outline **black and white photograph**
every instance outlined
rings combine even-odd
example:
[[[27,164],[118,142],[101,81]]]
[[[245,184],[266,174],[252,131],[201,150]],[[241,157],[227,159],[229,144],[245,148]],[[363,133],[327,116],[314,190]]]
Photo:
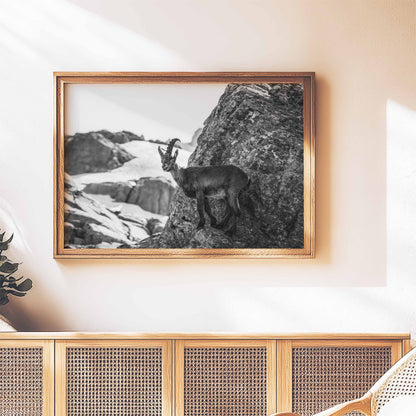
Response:
[[[305,181],[310,179],[309,164],[305,162],[305,127],[305,86],[303,82],[285,82],[129,83],[73,83],[65,86],[64,139],[64,212],[63,231],[64,249],[78,250],[87,249],[113,250],[132,249],[142,250],[167,249],[263,249],[303,250],[305,246]]]

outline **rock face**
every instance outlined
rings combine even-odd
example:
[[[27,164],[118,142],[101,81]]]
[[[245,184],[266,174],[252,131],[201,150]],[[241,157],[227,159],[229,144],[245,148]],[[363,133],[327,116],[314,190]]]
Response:
[[[240,196],[242,214],[237,220],[237,232],[231,239],[222,232],[206,226],[204,230],[196,232],[196,225],[198,221],[195,201],[186,197],[180,188],[173,197],[171,214],[157,243],[159,247],[230,247],[265,248],[303,248],[303,87],[299,84],[229,84],[216,106],[206,121],[198,139],[197,147],[189,159],[188,166],[224,165],[231,164],[239,167],[246,172],[251,181],[249,189]],[[218,218],[223,217],[224,207],[222,201],[212,201],[211,205],[214,215]]]
[[[196,231],[189,242],[189,248],[231,248],[235,247],[233,240],[221,231],[210,227],[206,227],[206,228]]]
[[[124,217],[106,208],[100,203],[74,187],[69,178],[66,178],[65,185],[65,208],[64,221],[65,219],[64,231],[65,243],[67,247],[118,247],[122,245],[129,246],[135,246],[143,239],[147,238],[152,235],[149,231],[147,224],[148,221]]]
[[[138,180],[125,182],[114,182],[92,183],[87,185],[84,189],[85,192],[91,194],[99,194],[108,195],[118,202],[124,202],[134,204],[139,206],[145,210],[154,213],[162,215],[168,215],[170,203],[172,199],[176,189],[168,179],[161,177],[152,178],[146,177]]]
[[[121,141],[113,141],[108,138],[101,132],[91,132],[89,133],[78,133],[73,136],[67,137],[65,141],[65,171],[70,174],[75,174],[95,172],[103,172],[117,168],[135,157],[118,145],[117,143],[124,143]],[[103,131],[107,134],[115,136],[123,133],[125,137],[127,132],[115,133],[115,134]]]

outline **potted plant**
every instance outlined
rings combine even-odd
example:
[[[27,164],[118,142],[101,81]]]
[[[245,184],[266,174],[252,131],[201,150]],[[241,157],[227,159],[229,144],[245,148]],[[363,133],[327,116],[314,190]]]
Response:
[[[31,279],[26,279],[22,276],[17,278],[16,273],[19,267],[19,263],[14,263],[8,259],[6,255],[2,253],[8,249],[13,237],[13,233],[8,239],[4,241],[5,232],[0,235],[0,306],[7,304],[9,301],[9,295],[21,297],[25,296],[28,291],[32,288],[32,283]]]

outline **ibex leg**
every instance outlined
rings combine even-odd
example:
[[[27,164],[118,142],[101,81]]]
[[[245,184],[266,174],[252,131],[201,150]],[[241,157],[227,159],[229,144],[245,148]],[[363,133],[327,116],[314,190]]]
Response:
[[[241,215],[241,211],[239,199],[239,194],[241,193],[239,193],[235,195],[233,199],[233,203],[231,204],[232,208],[234,205],[235,209],[236,215],[239,216]]]
[[[214,227],[218,228],[222,228],[229,220],[231,215],[231,210],[229,206],[229,204],[227,200],[224,201],[225,205],[225,212],[223,217],[219,223]]]
[[[197,230],[204,228],[205,223],[204,210],[204,201],[205,197],[203,193],[204,192],[198,192],[197,195],[197,208],[199,216],[199,221],[197,226]]]
[[[205,211],[209,217],[210,219],[211,226],[214,227],[217,225],[217,220],[213,214],[212,213],[208,198],[206,196],[204,199],[204,203]]]
[[[241,213],[238,200],[238,194],[232,193],[231,193],[227,195],[227,199],[230,207],[231,214],[231,218],[228,226],[224,231],[229,234],[234,234],[236,231],[236,217],[240,215]]]
[[[224,230],[225,233],[230,235],[235,234],[236,230],[236,213],[231,210],[230,220],[227,227]]]

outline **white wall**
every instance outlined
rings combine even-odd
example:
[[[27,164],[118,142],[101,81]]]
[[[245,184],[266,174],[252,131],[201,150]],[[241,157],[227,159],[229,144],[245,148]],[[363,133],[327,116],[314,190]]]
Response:
[[[25,299],[13,299],[10,305],[0,310],[24,330],[245,331],[255,332],[308,331],[364,332],[405,331],[416,333],[416,164],[416,2],[412,0],[231,0],[119,1],[103,0],[0,0],[0,225],[17,234],[10,256],[25,263],[20,267],[36,286]],[[52,71],[91,71],[316,71],[317,83],[317,258],[312,260],[52,260],[53,85]]]

